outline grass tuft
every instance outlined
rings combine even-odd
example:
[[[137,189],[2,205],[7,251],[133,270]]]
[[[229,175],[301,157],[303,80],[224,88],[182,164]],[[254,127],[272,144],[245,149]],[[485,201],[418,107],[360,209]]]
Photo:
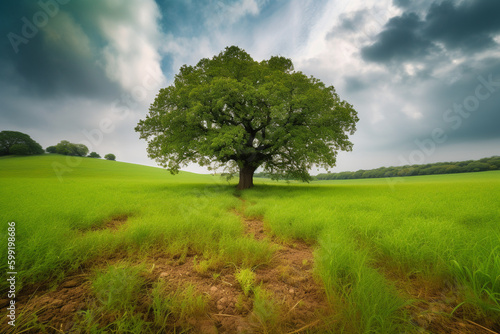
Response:
[[[254,272],[250,269],[246,268],[245,269],[239,268],[241,269],[238,269],[235,275],[236,279],[240,285],[240,286],[243,291],[244,295],[248,297],[249,295],[253,290],[255,285],[256,280],[256,276]]]
[[[139,275],[143,271],[143,267],[132,267],[124,264],[109,266],[106,271],[97,273],[92,282],[92,288],[97,298],[106,310],[133,311],[136,307],[136,302],[142,291],[141,290],[145,283],[145,279]]]

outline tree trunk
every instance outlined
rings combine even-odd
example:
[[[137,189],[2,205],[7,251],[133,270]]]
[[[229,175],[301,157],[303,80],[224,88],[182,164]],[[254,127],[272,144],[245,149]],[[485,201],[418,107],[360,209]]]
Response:
[[[253,176],[256,169],[256,168],[248,166],[242,166],[244,167],[240,167],[239,178],[239,183],[237,187],[238,190],[241,190],[250,188],[254,186],[253,183]]]

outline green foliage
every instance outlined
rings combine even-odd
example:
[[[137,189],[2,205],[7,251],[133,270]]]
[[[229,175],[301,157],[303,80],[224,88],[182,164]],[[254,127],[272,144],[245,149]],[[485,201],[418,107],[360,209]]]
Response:
[[[56,146],[50,146],[46,148],[46,152],[51,153],[57,153],[57,149]]]
[[[331,167],[335,166],[337,150],[350,151],[353,147],[346,134],[353,134],[358,120],[356,112],[351,105],[339,98],[333,86],[327,86],[318,79],[293,71],[292,60],[277,56],[260,62],[255,61],[242,49],[232,46],[210,59],[201,59],[196,66],[182,66],[172,86],[161,89],[152,105],[146,118],[138,123],[136,131],[140,133],[140,138],[148,141],[148,156],[173,173],[177,172],[182,164],[192,162],[205,166],[224,166],[229,173],[240,171],[240,186],[244,188],[253,185],[251,178],[256,168],[260,166],[275,178],[297,178],[307,182],[310,178],[308,171],[313,165]],[[249,180],[243,181],[243,176],[248,176]]]
[[[94,152],[91,152],[88,156],[88,157],[93,158],[101,158],[101,157],[98,153]]]
[[[371,170],[359,170],[355,172],[345,172],[320,174],[314,177],[314,179],[319,180],[353,179],[370,178],[398,177],[403,176],[425,175],[446,174],[458,173],[475,172],[494,170],[500,169],[500,156],[494,156],[489,158],[485,158],[475,161],[470,160],[461,162],[446,162],[429,164],[394,167],[382,167]],[[259,174],[258,177],[268,177],[264,174]]]
[[[15,155],[28,155],[30,154],[30,150],[27,144],[15,144],[10,147],[10,154]]]
[[[114,160],[112,161],[116,160],[116,156],[114,154],[110,153],[108,154],[107,154],[103,157],[107,160]]]
[[[71,143],[67,140],[63,140],[55,146],[56,148],[56,153],[64,155],[75,156],[85,157],[88,153],[88,149],[85,145],[81,144],[77,144]]]
[[[9,155],[34,155],[43,154],[44,152],[43,148],[28,135],[20,132],[14,131],[0,131],[0,156]]]
[[[235,277],[243,291],[245,296],[249,296],[250,292],[254,289],[256,279],[256,275],[255,274],[251,269],[247,268],[241,268],[236,272]]]

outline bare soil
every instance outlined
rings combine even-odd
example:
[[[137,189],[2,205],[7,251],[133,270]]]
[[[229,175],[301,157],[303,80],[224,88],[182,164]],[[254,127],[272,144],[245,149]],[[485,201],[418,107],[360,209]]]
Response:
[[[191,284],[195,286],[198,292],[208,297],[208,307],[206,313],[193,318],[182,324],[172,324],[171,330],[195,333],[321,333],[324,326],[328,326],[327,320],[333,311],[329,307],[322,287],[313,276],[313,247],[301,240],[281,241],[273,236],[260,217],[245,217],[243,211],[232,210],[240,218],[245,227],[246,236],[259,240],[266,240],[279,246],[269,265],[259,267],[255,269],[258,284],[264,289],[271,292],[280,310],[278,322],[272,329],[254,315],[252,296],[245,296],[235,278],[235,267],[230,265],[203,273],[196,269],[197,253],[172,256],[159,252],[145,257],[124,252],[118,252],[108,257],[102,257],[86,263],[77,272],[69,273],[56,288],[44,283],[25,287],[16,297],[17,329],[30,327],[26,322],[37,323],[36,329],[22,331],[27,333],[79,333],[75,326],[82,318],[81,312],[94,308],[97,302],[92,292],[90,281],[92,270],[125,261],[129,263],[144,264],[149,270],[144,274],[148,289],[158,280],[165,280],[173,289]],[[500,334],[500,325],[486,319],[476,319],[465,307],[459,307],[453,313],[453,308],[463,301],[454,285],[441,279],[434,280],[416,275],[410,275],[391,264],[391,259],[381,259],[374,266],[392,283],[403,298],[415,301],[405,306],[418,333],[448,334],[446,333]],[[106,229],[116,231],[127,222],[127,216],[114,216],[95,229]],[[152,320],[149,311],[150,299],[146,294],[137,301],[138,309]],[[100,317],[100,324],[104,326],[119,318],[119,314],[109,314]],[[0,326],[1,333],[15,333],[15,329],[8,326],[4,320]],[[7,299],[0,299],[1,317],[6,318]],[[360,242],[361,247],[369,246]]]
[[[279,249],[275,254],[269,265],[259,267],[255,269],[258,284],[266,291],[270,291],[279,308],[278,323],[270,327],[260,321],[253,312],[253,295],[245,296],[235,278],[236,267],[230,265],[219,268],[214,272],[201,273],[195,269],[195,253],[172,257],[163,253],[151,254],[144,258],[123,252],[114,254],[110,257],[95,259],[82,266],[78,272],[69,273],[56,288],[44,283],[25,287],[16,297],[17,328],[29,328],[27,321],[37,324],[37,329],[27,330],[23,333],[40,333],[41,329],[48,333],[77,333],[75,325],[82,320],[82,311],[90,310],[98,303],[92,292],[90,278],[94,269],[124,261],[142,263],[149,269],[145,275],[148,289],[158,280],[166,280],[173,289],[193,283],[199,293],[208,296],[208,306],[206,314],[188,320],[187,324],[173,325],[172,332],[182,330],[194,333],[285,333],[320,332],[326,318],[330,311],[323,289],[313,278],[313,251],[311,246],[299,240],[288,243],[279,242],[267,232],[261,219],[253,218],[245,218],[242,212],[234,212],[240,216],[248,236],[260,240],[267,239],[279,245]],[[126,216],[114,217],[97,229],[116,230],[128,221]],[[150,300],[146,295],[138,301],[138,310],[148,315]],[[103,327],[116,319],[117,314],[100,317],[100,323]],[[14,332],[4,321],[0,326],[0,332]],[[2,308],[2,318],[6,318],[4,311],[7,300],[0,300]]]
[[[328,314],[332,312],[328,305],[323,287],[317,281],[313,275],[313,248],[301,240],[294,240],[290,242],[281,242],[266,229],[261,218],[248,218],[240,213],[235,213],[240,216],[246,229],[246,234],[258,240],[267,239],[281,247],[276,252],[269,266],[260,267],[255,270],[258,282],[262,283],[262,287],[267,290],[272,291],[276,299],[281,301],[284,312],[280,321],[283,329],[290,332],[300,329],[312,331],[321,328]]]
[[[95,226],[91,228],[92,231],[101,230],[105,230],[105,229],[116,232],[119,228],[127,222],[129,216],[127,215],[117,215],[104,222],[103,224],[99,226]]]

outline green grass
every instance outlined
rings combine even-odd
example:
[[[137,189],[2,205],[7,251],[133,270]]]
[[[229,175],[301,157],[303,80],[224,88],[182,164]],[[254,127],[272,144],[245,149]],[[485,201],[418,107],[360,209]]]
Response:
[[[92,282],[92,287],[97,298],[101,305],[107,310],[134,311],[135,302],[139,297],[142,288],[145,284],[145,280],[140,275],[140,273],[143,269],[139,267],[135,267],[125,264],[115,266],[109,266],[106,271],[97,273]]]
[[[283,239],[299,238],[316,240],[320,246],[316,254],[317,272],[324,281],[330,300],[344,311],[341,320],[345,332],[396,332],[406,316],[400,311],[404,303],[394,291],[393,282],[384,278],[383,273],[388,270],[414,275],[428,281],[437,280],[454,282],[457,289],[463,289],[464,302],[481,314],[499,319],[500,279],[500,172],[496,172],[400,178],[396,181],[388,179],[315,182],[309,185],[278,186],[270,184],[245,192],[243,197],[255,204],[247,210],[252,214],[264,215],[266,222],[275,234]]]
[[[261,329],[263,333],[275,333],[283,331],[279,331],[280,304],[275,299],[272,293],[259,286],[254,289],[254,295],[253,308],[252,315],[257,326]]]
[[[235,277],[239,284],[245,296],[249,296],[249,295],[253,290],[255,286],[256,279],[256,275],[255,274],[251,269],[247,268],[243,269],[244,268],[240,268],[236,273]]]
[[[328,299],[336,311],[331,331],[351,333],[395,333],[413,330],[403,306],[413,302],[397,291],[399,282],[387,273],[398,273],[424,281],[434,281],[454,286],[460,295],[459,303],[450,305],[500,322],[500,171],[478,173],[381,179],[322,181],[309,184],[279,183],[257,179],[255,188],[240,193],[246,203],[246,216],[262,216],[271,233],[284,240],[299,238],[315,244],[315,270],[325,286]],[[227,263],[236,267],[253,268],[270,262],[275,248],[270,242],[254,240],[245,236],[241,222],[231,209],[242,209],[242,202],[234,196],[234,186],[217,177],[182,172],[174,177],[162,169],[105,160],[46,155],[35,157],[0,158],[0,238],[7,240],[7,222],[16,222],[16,255],[17,287],[38,282],[57,282],[69,272],[94,259],[105,258],[120,251],[139,256],[160,252],[181,257],[190,252],[198,255],[195,270],[210,276]],[[157,324],[147,324],[133,314],[113,327],[127,331],[136,326],[159,326],[170,310],[157,295],[155,312],[159,314]],[[93,280],[106,286],[128,269],[111,267]],[[128,219],[116,230],[102,228],[111,218],[125,215]],[[92,311],[87,313],[87,328],[94,326]],[[7,272],[6,261],[1,261],[0,270]],[[266,310],[265,297],[259,309]],[[1,282],[2,291],[7,288],[6,282]]]
[[[218,251],[221,240],[240,236],[243,230],[239,219],[229,212],[230,208],[238,207],[240,203],[232,194],[233,189],[216,177],[184,173],[174,176],[161,169],[109,161],[86,158],[77,158],[81,163],[59,181],[52,168],[52,164],[66,164],[66,157],[57,155],[48,155],[40,157],[0,159],[0,208],[0,219],[4,227],[0,232],[1,237],[6,241],[7,223],[13,220],[16,224],[16,247],[19,255],[15,266],[19,274],[18,289],[22,284],[52,279],[96,256],[107,256],[119,250],[132,251],[161,248],[169,253],[184,253],[188,248],[198,251],[213,249]],[[90,229],[102,225],[112,217],[126,215],[128,219],[118,233],[105,229]],[[0,266],[4,271],[6,264],[5,260]]]
[[[162,331],[169,327],[176,326],[189,327],[189,320],[193,317],[200,316],[206,311],[208,299],[207,296],[203,295],[196,291],[196,287],[190,284],[183,287],[178,287],[172,292],[167,283],[163,280],[155,283],[152,292],[152,303],[151,307],[154,317],[154,325]]]

